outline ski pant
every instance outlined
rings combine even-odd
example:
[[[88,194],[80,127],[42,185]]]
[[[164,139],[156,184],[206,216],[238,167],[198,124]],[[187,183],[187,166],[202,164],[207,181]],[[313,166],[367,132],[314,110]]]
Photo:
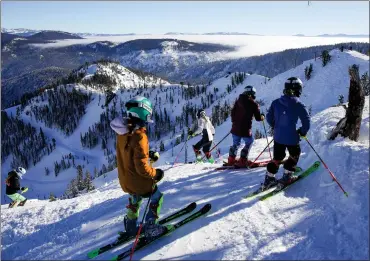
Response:
[[[242,137],[232,134],[233,144],[230,148],[229,152],[229,156],[234,157],[236,157],[237,151],[241,143],[241,140],[243,140],[245,144],[243,149],[242,149],[240,157],[243,158],[247,158],[249,153],[250,148],[254,140],[255,139],[251,136],[252,137]]]
[[[289,157],[284,163],[284,169],[285,169],[289,171],[295,171],[295,168],[297,164],[301,153],[301,149],[299,144],[295,145],[285,145],[278,143],[274,140],[273,156],[273,160],[276,164],[269,164],[267,167],[268,172],[273,173],[271,174],[276,174],[278,170],[278,162],[279,163],[285,158],[286,154],[286,149],[287,149],[289,153]]]
[[[193,146],[194,150],[195,150],[199,151],[202,147],[203,152],[206,154],[209,152],[212,144],[212,141],[209,141],[208,136],[208,135],[203,132],[203,134],[202,138],[199,142],[194,145]]]
[[[16,194],[6,195],[13,201],[18,201],[19,203],[25,200],[26,200],[26,198],[20,194],[18,193],[14,193]]]
[[[151,197],[151,201],[149,202],[150,206],[147,213],[145,218],[145,222],[146,222],[151,219],[157,219],[157,215],[159,214],[160,208],[162,204],[163,200],[163,192],[162,194],[156,185],[153,193]],[[142,202],[142,199],[145,197],[138,195],[130,194],[130,196],[129,200],[131,204],[136,205],[137,205],[138,210],[137,212],[137,216],[139,216],[140,207]],[[153,206],[159,206],[158,212],[156,213],[153,212],[151,208]],[[132,210],[128,209],[128,213],[129,212]]]

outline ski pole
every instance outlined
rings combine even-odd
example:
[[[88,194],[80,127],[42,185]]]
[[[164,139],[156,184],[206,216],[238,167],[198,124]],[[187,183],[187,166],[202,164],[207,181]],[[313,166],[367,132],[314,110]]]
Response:
[[[173,167],[177,161],[178,158],[181,152],[184,148],[186,145],[189,138],[189,136],[188,136],[183,146],[177,155],[174,162],[172,166]]]
[[[275,139],[272,139],[263,150],[257,157],[253,162],[251,165],[253,165],[258,159],[267,148],[274,140]]]
[[[308,140],[306,136],[303,136],[303,137],[307,142],[312,149],[318,157],[323,164],[324,166],[332,177],[333,179],[333,181],[335,181],[346,196],[348,197],[348,194],[343,188],[334,175],[330,170],[326,164]]]
[[[267,133],[264,120],[262,121],[265,133],[267,142],[268,146],[267,144],[269,150],[270,158],[272,161],[271,151],[269,145],[268,138],[267,137]]]
[[[218,146],[222,141],[228,137],[228,134],[229,136],[231,132],[230,132],[223,138],[222,139],[222,140],[216,144],[216,145],[211,148],[209,152],[210,152]],[[206,156],[205,154],[201,159],[202,162],[203,160]]]
[[[137,234],[133,245],[131,251],[130,257],[130,261],[131,261],[137,244],[140,236],[144,221],[145,218],[148,210],[149,204],[151,200],[154,190],[155,185],[154,182],[154,178],[152,181],[152,191],[147,203],[142,220],[141,221]]]

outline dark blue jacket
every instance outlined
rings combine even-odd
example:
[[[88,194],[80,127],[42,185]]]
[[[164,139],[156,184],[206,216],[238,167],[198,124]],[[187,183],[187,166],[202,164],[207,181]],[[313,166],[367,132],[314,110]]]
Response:
[[[299,118],[302,124],[301,132],[305,137],[310,127],[310,118],[306,109],[305,105],[296,97],[292,97],[284,95],[278,99],[274,100],[271,105],[266,116],[266,119],[269,124],[274,130],[274,140],[280,144],[289,145],[297,145],[300,141],[296,126]]]

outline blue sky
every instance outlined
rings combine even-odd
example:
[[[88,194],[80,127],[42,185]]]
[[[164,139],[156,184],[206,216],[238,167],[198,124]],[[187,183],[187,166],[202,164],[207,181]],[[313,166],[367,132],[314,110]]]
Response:
[[[137,2],[115,1],[110,2],[106,1],[45,1],[33,2],[29,1],[17,2],[11,1],[7,2],[1,1],[1,23],[3,28],[15,28],[48,29],[73,32],[108,33],[150,33],[157,34],[169,32],[191,32],[195,33],[214,32],[241,32],[270,35],[291,35],[300,33],[308,35],[343,33],[350,34],[369,34],[369,3],[365,1],[333,1],[319,2],[311,1],[309,7],[307,1],[266,2],[230,1],[219,2],[213,1],[162,2],[148,1]]]

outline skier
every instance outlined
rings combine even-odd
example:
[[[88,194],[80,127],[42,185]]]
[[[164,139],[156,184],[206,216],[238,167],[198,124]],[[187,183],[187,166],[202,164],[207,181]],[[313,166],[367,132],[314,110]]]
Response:
[[[27,192],[28,188],[26,187],[20,187],[20,183],[19,179],[22,179],[22,177],[26,172],[26,171],[23,167],[19,167],[7,173],[9,174],[5,182],[6,184],[6,194],[12,201],[9,205],[10,208],[14,207],[18,206],[16,205],[22,206],[26,203],[27,199],[22,195],[18,193],[17,193],[20,189],[21,193]]]
[[[198,162],[199,161],[200,161],[202,157],[202,153],[200,151],[201,147],[209,163],[214,163],[214,160],[210,152],[210,148],[212,144],[213,140],[213,136],[215,135],[215,129],[206,113],[203,109],[202,109],[197,112],[197,122],[189,129],[188,134],[189,136],[193,137],[197,135],[202,133],[202,138],[199,142],[192,146],[195,153]]]
[[[280,183],[284,186],[291,183],[295,180],[294,172],[300,156],[301,151],[299,143],[300,141],[300,136],[305,136],[310,128],[310,118],[305,106],[299,99],[302,92],[303,84],[299,78],[295,77],[292,77],[287,79],[283,93],[284,95],[273,101],[268,111],[266,118],[268,123],[274,129],[274,138],[273,161],[269,163],[268,162],[265,180],[262,186],[262,191]],[[275,175],[278,171],[279,165],[285,157],[285,150],[288,149],[289,157],[284,163],[284,173],[282,178],[278,181],[276,180]],[[302,124],[301,128],[295,129],[299,117]]]
[[[239,95],[239,97],[234,106],[231,112],[232,127],[231,132],[233,140],[233,145],[230,147],[228,161],[227,165],[231,166],[234,165],[241,168],[248,166],[248,156],[250,148],[254,140],[252,133],[252,124],[253,116],[258,121],[264,121],[264,114],[261,114],[258,103],[255,102],[256,96],[256,90],[253,86],[247,85],[243,93]],[[243,138],[245,145],[241,152],[240,159],[236,162],[236,154]]]
[[[147,162],[152,155],[152,161],[157,161],[160,155],[156,152],[149,151],[149,144],[146,132],[146,124],[152,122],[151,118],[152,114],[152,104],[146,97],[136,96],[125,104],[128,111],[128,117],[123,119],[119,117],[115,118],[110,124],[111,128],[117,133],[117,137],[116,152],[119,182],[124,192],[129,193],[129,203],[127,207],[127,212],[124,218],[125,231],[130,235],[136,234],[138,228],[137,221],[141,204],[143,198],[151,198],[148,212],[145,219],[144,233],[146,237],[154,236],[164,232],[165,227],[156,224],[161,208],[163,201],[163,195],[158,188],[157,183],[163,178],[164,174],[163,170],[154,168]]]

